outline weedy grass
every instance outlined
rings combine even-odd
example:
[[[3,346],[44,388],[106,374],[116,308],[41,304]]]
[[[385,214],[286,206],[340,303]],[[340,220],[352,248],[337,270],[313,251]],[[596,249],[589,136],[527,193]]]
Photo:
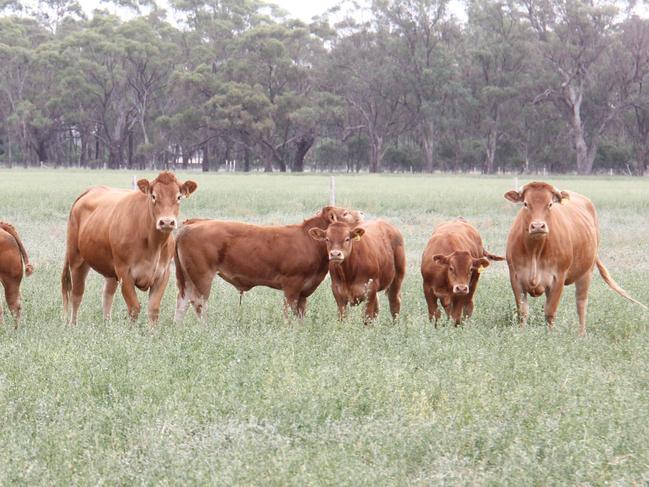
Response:
[[[17,225],[37,270],[23,285],[24,320],[17,331],[6,325],[0,329],[0,485],[160,485],[220,484],[288,485],[565,484],[639,484],[649,481],[649,319],[647,313],[609,291],[599,276],[593,279],[586,337],[578,338],[573,287],[563,295],[555,333],[548,333],[543,323],[542,300],[532,301],[530,326],[522,331],[515,325],[515,310],[504,263],[494,263],[482,276],[474,316],[459,329],[446,324],[436,329],[428,323],[419,270],[421,253],[435,224],[462,215],[479,228],[490,251],[503,254],[507,231],[517,209],[501,196],[513,184],[509,178],[337,175],[337,203],[392,221],[405,234],[408,262],[401,317],[392,324],[383,295],[381,315],[375,326],[363,327],[360,308],[339,323],[328,280],[311,296],[304,322],[283,316],[281,293],[259,287],[245,294],[241,308],[237,291],[220,280],[214,281],[207,324],[190,317],[179,327],[171,322],[175,300],[173,279],[164,298],[160,326],[150,330],[143,317],[135,324],[128,323],[122,298],[117,295],[112,323],[101,320],[101,278],[91,272],[77,327],[67,328],[61,321],[60,279],[67,214],[74,198],[90,184],[129,187],[133,174],[101,171],[13,171],[0,171],[0,217]],[[272,224],[296,223],[328,202],[328,176],[181,174],[200,183],[196,194],[182,203],[182,217],[214,217]],[[588,194],[599,209],[602,238],[601,255],[615,279],[635,297],[648,304],[649,180],[616,178],[552,178],[556,185]]]

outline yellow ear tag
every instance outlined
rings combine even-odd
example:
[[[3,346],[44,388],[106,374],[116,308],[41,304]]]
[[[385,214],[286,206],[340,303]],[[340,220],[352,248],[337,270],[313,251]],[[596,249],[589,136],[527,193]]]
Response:
[[[562,205],[566,205],[568,200],[567,198],[562,198],[560,204]]]
[[[478,273],[480,274],[485,271],[486,268],[485,267],[481,265],[477,270]]]
[[[359,241],[361,240],[361,236],[360,235],[356,235],[354,238],[355,241]]]

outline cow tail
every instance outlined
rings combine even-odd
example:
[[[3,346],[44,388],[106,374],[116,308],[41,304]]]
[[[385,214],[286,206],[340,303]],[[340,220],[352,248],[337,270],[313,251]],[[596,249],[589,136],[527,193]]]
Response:
[[[68,314],[67,313],[69,308],[69,303],[72,287],[70,268],[69,262],[67,254],[66,255],[63,268],[61,278],[61,284],[62,294],[64,313]]]
[[[11,224],[4,222],[0,222],[0,227],[12,236],[16,242],[20,252],[25,268],[25,272],[26,276],[30,276],[33,272],[33,265],[29,262],[29,258],[26,250],[15,228]]]
[[[504,261],[505,259],[505,257],[500,256],[493,254],[490,253],[483,249],[483,253],[484,257],[491,261]]]
[[[186,278],[185,274],[179,255],[179,243],[177,240],[175,244],[174,255],[175,271],[178,290],[181,298],[185,298],[186,288]]]
[[[596,263],[599,272],[601,276],[609,287],[618,294],[628,300],[634,303],[639,305],[645,309],[647,309],[647,306],[631,297],[625,290],[621,288],[609,274],[607,269],[599,257],[598,256]]]

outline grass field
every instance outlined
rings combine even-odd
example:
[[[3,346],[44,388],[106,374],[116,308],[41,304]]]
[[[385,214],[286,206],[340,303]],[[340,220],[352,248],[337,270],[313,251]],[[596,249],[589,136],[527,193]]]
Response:
[[[530,326],[522,331],[515,325],[515,310],[504,263],[495,263],[482,275],[473,318],[458,330],[448,325],[435,329],[428,323],[419,270],[421,252],[435,224],[462,215],[478,227],[490,252],[503,253],[507,231],[517,209],[501,196],[513,185],[511,179],[433,176],[337,176],[338,204],[364,210],[369,218],[384,217],[403,230],[409,267],[403,289],[402,315],[393,325],[383,296],[378,324],[364,328],[360,308],[340,323],[327,279],[310,299],[305,321],[283,319],[281,293],[258,287],[245,295],[240,309],[238,291],[218,279],[213,285],[208,324],[189,316],[181,327],[171,324],[176,293],[173,278],[164,298],[159,328],[150,330],[143,315],[135,326],[127,321],[124,303],[118,293],[111,324],[101,320],[101,278],[91,272],[77,328],[64,327],[60,317],[60,279],[67,212],[74,198],[90,184],[130,187],[132,174],[94,171],[4,171],[0,171],[0,217],[17,225],[37,271],[23,283],[24,317],[21,328],[0,327],[0,485],[233,485],[382,485],[467,484],[556,485],[645,484],[649,479],[649,316],[608,289],[600,277],[593,278],[586,337],[578,338],[573,286],[566,289],[557,318],[557,332],[549,334],[543,323],[542,300],[532,300]],[[328,200],[328,177],[316,176],[190,174],[200,185],[194,196],[183,202],[181,217],[214,217],[262,223],[294,223],[312,214]],[[649,303],[649,181],[645,179],[551,179],[556,185],[589,195],[599,209],[602,234],[601,256],[616,280],[639,300]]]

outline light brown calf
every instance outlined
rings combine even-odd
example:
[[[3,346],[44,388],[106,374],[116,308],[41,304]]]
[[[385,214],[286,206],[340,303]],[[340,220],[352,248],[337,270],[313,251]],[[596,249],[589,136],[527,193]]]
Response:
[[[523,204],[512,225],[507,242],[507,258],[512,289],[515,297],[521,326],[525,325],[529,315],[527,295],[537,297],[546,293],[545,316],[549,329],[553,328],[557,308],[565,285],[575,284],[576,298],[580,336],[585,333],[588,292],[595,265],[608,286],[621,296],[641,306],[646,307],[628,295],[611,277],[598,255],[599,237],[598,219],[594,205],[588,198],[577,193],[560,190],[544,182],[530,182],[517,191],[508,191],[504,197],[512,202]]]
[[[186,220],[178,233],[175,258],[178,293],[175,321],[181,322],[190,303],[199,317],[204,312],[209,296],[213,279],[217,275],[238,289],[241,294],[256,286],[264,286],[284,291],[285,306],[290,308],[300,317],[304,316],[307,297],[311,295],[327,275],[327,260],[324,250],[324,245],[311,239],[308,232],[313,228],[326,229],[333,221],[342,220],[355,223],[362,220],[362,213],[335,207],[324,207],[319,213],[299,224],[283,226],[260,226],[240,222],[199,219]]]
[[[8,307],[14,318],[14,327],[18,327],[21,311],[21,301],[20,286],[23,276],[23,264],[24,266],[24,274],[29,277],[33,271],[33,267],[29,261],[28,255],[18,234],[14,227],[8,223],[4,222],[0,222],[0,281],[3,285],[6,302]],[[0,308],[0,324],[4,324],[4,318],[1,305]]]
[[[103,297],[103,312],[106,319],[110,317],[113,299],[119,282],[131,318],[136,320],[141,308],[134,288],[149,292],[148,317],[150,325],[157,323],[161,299],[169,279],[170,265],[174,251],[174,240],[172,232],[176,227],[181,197],[188,197],[198,186],[194,181],[179,182],[173,173],[162,171],[155,180],[140,179],[137,183],[139,190],[134,191],[110,188],[102,186],[90,188],[77,198],[71,209],[68,222],[66,255],[62,275],[62,289],[64,312],[68,316],[70,300],[72,307],[69,323],[76,324],[78,310],[84,291],[87,274],[91,268],[105,277]]]
[[[402,235],[395,227],[384,221],[379,220],[356,226],[341,222],[333,223],[326,229],[313,229],[309,231],[313,239],[326,244],[327,253],[325,255],[329,261],[329,271],[332,282],[332,290],[342,319],[348,304],[356,305],[367,299],[365,318],[366,323],[377,316],[379,307],[377,292],[387,290],[391,313],[394,319],[400,311],[401,298],[400,289],[405,273],[406,264],[404,244]]]
[[[462,315],[470,317],[473,311],[473,298],[482,270],[490,265],[490,260],[501,261],[506,259],[489,253],[485,250],[479,232],[463,219],[440,224],[434,231],[422,255],[421,269],[424,293],[427,303],[430,320],[435,320],[435,326],[441,314],[437,304],[438,298],[449,317],[454,321],[456,326],[461,323]]]

